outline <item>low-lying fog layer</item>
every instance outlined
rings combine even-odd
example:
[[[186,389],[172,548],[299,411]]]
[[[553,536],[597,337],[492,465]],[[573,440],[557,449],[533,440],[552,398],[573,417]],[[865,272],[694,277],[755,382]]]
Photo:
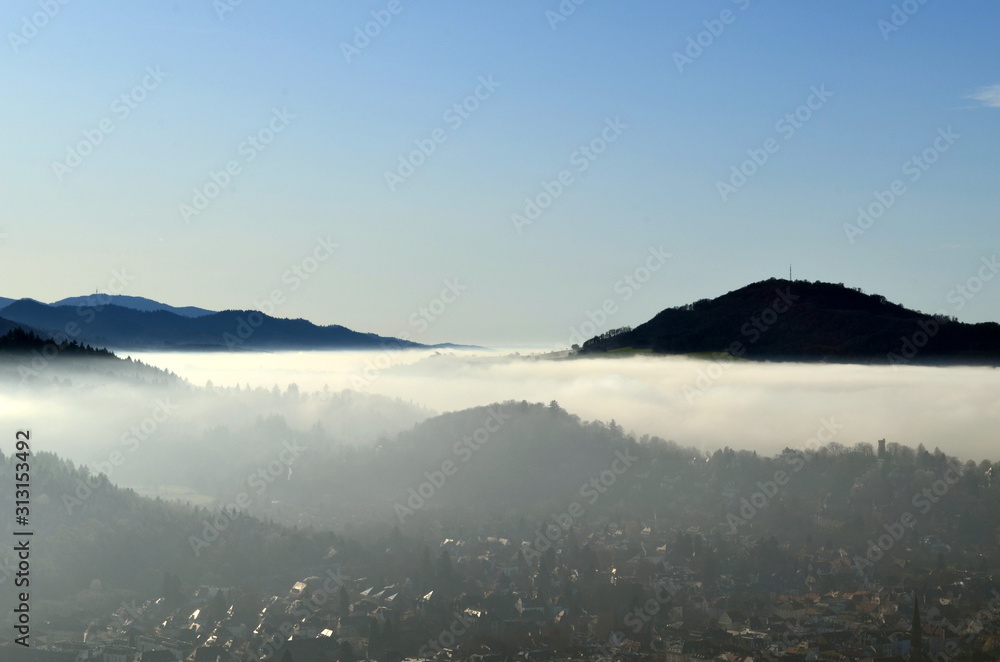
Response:
[[[341,445],[364,446],[392,436],[433,415],[508,400],[558,404],[584,420],[615,421],[629,433],[653,435],[708,452],[727,446],[773,454],[786,447],[805,448],[831,441],[847,446],[880,439],[911,446],[921,444],[964,459],[998,459],[996,431],[999,427],[998,372],[988,368],[942,368],[726,362],[670,357],[546,359],[489,352],[407,352],[403,353],[293,352],[285,353],[169,353],[132,355],[144,362],[176,373],[191,383],[153,384],[92,370],[77,371],[58,360],[42,374],[43,381],[26,384],[11,376],[0,384],[0,429],[32,428],[37,450],[49,450],[108,475],[113,482],[167,495],[175,487],[210,496],[214,471],[237,462],[234,456],[271,457],[285,439],[303,435],[329,448]],[[171,476],[185,476],[183,487]]]
[[[35,451],[51,450],[121,485],[152,494],[209,504],[246,485],[246,476],[282,456],[290,442],[300,443],[318,458],[351,458],[351,447],[368,446],[399,433],[436,414],[509,400],[548,403],[554,401],[583,420],[616,421],[627,433],[656,436],[708,452],[727,446],[772,455],[786,447],[811,448],[831,441],[848,447],[881,439],[914,447],[920,444],[966,460],[998,459],[998,372],[987,368],[940,368],[726,362],[673,357],[556,358],[484,352],[421,352],[391,354],[334,352],[243,353],[168,353],[132,355],[189,381],[174,380],[130,362],[54,361],[33,379],[19,380],[17,366],[7,365],[0,375],[0,430],[32,429]],[[278,467],[286,480],[302,467]]]
[[[557,400],[563,408],[585,419],[614,420],[637,435],[650,434],[709,451],[726,446],[775,453],[787,446],[802,447],[818,435],[847,446],[882,439],[913,446],[921,444],[967,459],[997,459],[1000,373],[990,368],[956,367],[945,368],[731,362],[669,357],[543,359],[477,352],[403,352],[385,353],[325,352],[293,352],[268,354],[174,353],[138,355],[143,361],[173,371],[200,386],[210,379],[217,385],[286,386],[293,383],[302,391],[351,389],[410,401],[440,413],[509,399],[547,402]]]

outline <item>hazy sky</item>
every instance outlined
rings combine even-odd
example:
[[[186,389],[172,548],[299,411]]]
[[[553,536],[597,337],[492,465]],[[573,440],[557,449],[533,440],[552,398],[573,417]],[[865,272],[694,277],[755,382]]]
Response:
[[[1000,319],[1000,280],[988,282],[958,311],[946,298],[999,250],[997,197],[1000,147],[1000,5],[988,1],[844,0],[833,3],[602,1],[465,0],[348,2],[233,0],[132,1],[8,0],[0,6],[0,109],[2,132],[0,295],[48,301],[101,289],[205,308],[257,308],[277,290],[276,314],[431,342],[560,343],[608,298],[616,310],[604,327],[640,323],[662,308],[716,295],[795,268],[795,277],[844,283],[926,311],[945,309],[966,322]],[[861,233],[844,231],[870,205],[876,212]],[[538,216],[526,214],[526,197],[547,206]]]

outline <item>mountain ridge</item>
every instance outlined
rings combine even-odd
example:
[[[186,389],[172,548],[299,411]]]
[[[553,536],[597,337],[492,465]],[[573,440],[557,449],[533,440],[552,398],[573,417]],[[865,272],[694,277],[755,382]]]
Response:
[[[226,310],[198,317],[188,317],[165,310],[141,311],[111,304],[95,308],[78,308],[70,306],[54,306],[23,298],[0,309],[0,321],[19,326],[26,326],[58,336],[71,335],[70,339],[98,346],[125,349],[176,349],[191,346],[199,348],[287,350],[296,349],[382,349],[387,346],[406,349],[432,347],[415,342],[352,330],[340,325],[318,326],[306,320],[277,318],[253,310]]]
[[[644,350],[659,354],[694,354],[723,352],[729,356],[757,360],[843,362],[847,363],[1000,364],[1000,325],[992,322],[967,325],[951,317],[923,313],[889,301],[883,296],[832,283],[771,279],[747,285],[712,299],[703,299],[686,305],[665,309],[638,327],[613,330],[587,340],[577,351],[585,356],[621,350]]]
[[[135,310],[150,312],[161,310],[192,318],[207,316],[219,312],[193,306],[185,306],[177,307],[144,297],[98,293],[89,295],[63,298],[48,305],[58,307],[62,306],[85,307],[97,307],[111,304]],[[0,302],[0,311],[4,305]]]

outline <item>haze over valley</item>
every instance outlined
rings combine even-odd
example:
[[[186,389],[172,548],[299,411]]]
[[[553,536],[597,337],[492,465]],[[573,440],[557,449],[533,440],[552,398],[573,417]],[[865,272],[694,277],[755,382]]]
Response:
[[[833,3],[493,0],[304,2],[7,0],[1,4],[0,249],[0,662],[997,662],[1000,649],[1000,188],[1000,5],[994,1],[842,0]]]

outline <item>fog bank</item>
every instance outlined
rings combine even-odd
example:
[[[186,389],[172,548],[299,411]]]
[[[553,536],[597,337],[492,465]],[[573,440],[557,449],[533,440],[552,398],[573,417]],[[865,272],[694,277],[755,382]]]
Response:
[[[822,437],[847,446],[881,439],[912,446],[923,444],[966,459],[998,459],[996,426],[1000,419],[1000,404],[995,396],[1000,380],[995,369],[972,367],[905,367],[712,361],[677,357],[585,358],[550,360],[486,352],[292,352],[267,354],[213,353],[137,355],[144,361],[171,370],[199,385],[210,379],[217,385],[282,386],[295,383],[303,391],[354,389],[409,401],[441,413],[509,399],[548,402],[555,399],[566,409],[585,419],[613,420],[638,435],[651,434],[709,451],[726,446],[775,453],[787,446],[803,447],[823,429]]]

